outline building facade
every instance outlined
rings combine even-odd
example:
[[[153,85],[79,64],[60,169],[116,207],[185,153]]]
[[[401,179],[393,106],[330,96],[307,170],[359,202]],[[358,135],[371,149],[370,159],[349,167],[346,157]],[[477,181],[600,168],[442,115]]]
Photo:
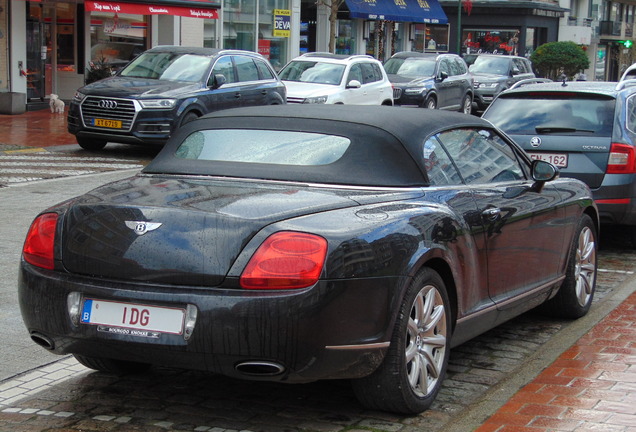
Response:
[[[0,0],[0,113],[14,113],[41,106],[52,92],[67,100],[84,84],[89,73],[103,62],[120,66],[143,50],[158,45],[184,45],[242,49],[261,52],[277,69],[299,54],[312,51],[329,51],[332,36],[334,52],[345,54],[369,54],[383,61],[398,51],[470,53],[490,52],[528,56],[541,44],[558,40],[572,40],[587,49],[591,65],[585,73],[588,79],[614,80],[636,59],[630,46],[634,33],[636,5],[630,0],[422,0],[53,0]],[[332,5],[336,6],[335,21],[331,27]]]
[[[78,0],[0,0],[0,74],[0,112],[7,113],[23,112],[31,107],[41,106],[52,93],[69,100],[78,88],[84,85],[89,72],[106,64],[115,67],[120,66],[144,50],[157,45],[205,46],[216,48],[234,48],[260,52],[268,58],[273,65],[280,67],[299,52],[299,34],[300,22],[300,0],[142,0],[120,1]]]

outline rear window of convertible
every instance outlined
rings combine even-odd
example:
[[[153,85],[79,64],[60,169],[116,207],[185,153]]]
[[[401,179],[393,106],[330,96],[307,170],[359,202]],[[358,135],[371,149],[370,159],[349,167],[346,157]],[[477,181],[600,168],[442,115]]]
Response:
[[[175,154],[176,158],[223,162],[233,162],[301,166],[311,166],[328,165],[340,159],[346,151],[351,143],[347,137],[305,132],[271,130],[222,129],[195,131],[187,137],[176,150]]]

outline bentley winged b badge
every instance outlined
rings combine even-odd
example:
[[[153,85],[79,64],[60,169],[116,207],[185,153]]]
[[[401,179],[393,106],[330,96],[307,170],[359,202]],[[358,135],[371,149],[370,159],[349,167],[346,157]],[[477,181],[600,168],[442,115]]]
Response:
[[[155,222],[135,221],[125,221],[126,226],[134,231],[138,235],[142,235],[147,232],[152,231],[160,227],[162,223]]]

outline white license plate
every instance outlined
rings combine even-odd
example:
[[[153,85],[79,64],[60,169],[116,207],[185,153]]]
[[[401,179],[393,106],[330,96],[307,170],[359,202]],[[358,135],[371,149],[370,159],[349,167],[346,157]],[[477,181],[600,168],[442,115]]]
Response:
[[[161,307],[101,300],[88,298],[84,300],[81,317],[81,323],[86,324],[163,333],[175,334],[179,335],[183,333],[185,314],[185,309]],[[136,334],[127,332],[122,334]]]
[[[562,168],[567,167],[568,163],[568,154],[552,153],[527,153],[533,160],[541,160],[552,164],[557,167]]]

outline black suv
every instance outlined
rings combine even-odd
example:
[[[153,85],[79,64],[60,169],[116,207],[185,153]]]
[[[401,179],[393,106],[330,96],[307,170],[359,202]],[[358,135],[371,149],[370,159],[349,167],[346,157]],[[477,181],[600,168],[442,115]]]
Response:
[[[523,57],[505,55],[487,54],[479,54],[473,60],[469,68],[474,80],[475,95],[474,99],[478,109],[481,110],[485,109],[500,92],[511,87],[514,84],[519,81],[535,77],[530,60]]]
[[[456,110],[470,114],[473,98],[473,83],[466,64],[462,58],[454,54],[429,54],[414,52],[400,52],[392,56],[384,65],[385,69],[393,87],[395,105],[423,107]]]
[[[587,183],[592,190],[603,224],[628,227],[625,232],[636,246],[636,80],[620,82],[558,82],[542,84],[531,84],[508,90],[500,94],[484,113],[483,117],[502,129],[527,151],[532,158],[550,162],[559,168],[562,176],[576,178]]]
[[[266,59],[259,54],[247,51],[171,46],[159,46],[142,53],[114,76],[85,86],[78,90],[70,104],[68,118],[68,131],[75,135],[79,145],[86,150],[100,150],[109,142],[133,144],[163,145],[176,128],[205,114],[217,110],[243,106],[284,104],[286,100],[286,89]]]

